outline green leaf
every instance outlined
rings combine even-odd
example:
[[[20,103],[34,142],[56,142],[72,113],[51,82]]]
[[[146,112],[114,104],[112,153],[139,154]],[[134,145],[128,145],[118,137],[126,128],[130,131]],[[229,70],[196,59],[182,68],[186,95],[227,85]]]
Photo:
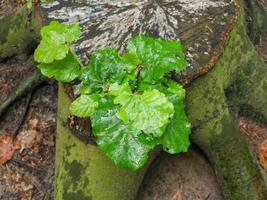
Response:
[[[80,28],[78,25],[68,25],[61,23],[60,23],[57,21],[52,21],[48,26],[44,26],[41,30],[41,35],[43,40],[52,40],[58,43],[71,43],[79,39],[80,35],[81,35]]]
[[[178,96],[176,97],[183,100],[185,97],[185,90],[182,85],[177,83],[177,82],[170,80],[169,79],[166,83],[168,87],[168,90],[174,94]]]
[[[131,92],[132,94],[131,89],[129,85],[128,82],[124,83],[121,85],[120,86],[117,82],[112,84],[111,84],[109,88],[109,94],[111,95],[118,96],[124,93],[127,94],[131,94]]]
[[[91,118],[93,133],[96,137],[96,141],[101,150],[105,152],[115,163],[118,167],[129,168],[133,170],[136,170],[140,168],[147,162],[148,156],[149,151],[154,148],[156,144],[154,141],[150,141],[146,139],[146,136],[139,131],[131,128],[115,116],[120,106],[113,104],[113,98],[109,96],[105,96],[99,100],[99,106],[95,110]]]
[[[50,63],[54,61],[55,60],[60,60],[64,58],[67,54],[69,50],[70,43],[73,42],[79,38],[81,33],[80,34],[80,29],[78,25],[67,25],[60,23],[56,21],[52,21],[48,26],[44,26],[41,30],[41,33],[42,39],[34,54],[34,58],[36,62],[43,63]]]
[[[122,105],[120,109],[117,114],[117,117],[127,124],[135,129],[142,131],[147,135],[151,135],[155,137],[160,137],[164,132],[167,125],[170,121],[168,120],[174,115],[174,108],[172,104],[166,97],[164,94],[155,89],[150,91],[146,91],[141,95],[132,95],[125,93],[123,93],[114,99],[114,103]]]
[[[124,62],[129,64],[133,66],[135,66],[141,64],[142,62],[138,57],[135,52],[125,52],[122,56],[122,58]]]
[[[53,62],[48,64],[44,63],[39,64],[37,67],[40,69],[42,74],[50,78],[54,76],[56,80],[64,82],[69,82],[73,80],[79,76],[80,72],[80,66],[78,62],[75,58],[71,52],[69,52],[67,56],[64,59],[60,60],[56,60]]]
[[[80,117],[90,117],[95,109],[98,107],[98,102],[99,96],[97,95],[82,95],[79,97],[74,101],[72,103],[70,107],[70,113],[73,115]]]
[[[107,89],[110,83],[111,84],[117,82],[120,84],[125,76],[126,76],[126,72],[129,68],[129,64],[125,63],[118,54],[116,50],[114,49],[107,48],[92,54],[89,64],[84,68],[81,77],[83,87],[89,87],[91,92],[99,91],[103,91],[106,87]]]
[[[174,106],[175,112],[172,118],[163,135],[160,139],[159,143],[162,144],[164,150],[172,154],[182,152],[186,152],[190,146],[190,142],[189,137],[191,130],[191,126],[189,121],[186,115],[184,107],[184,95],[185,91],[181,86],[176,83],[170,83],[171,87],[170,88],[156,87],[157,89],[166,95],[168,99],[172,102]]]
[[[43,40],[45,41],[41,41],[34,53],[34,60],[40,63],[51,63],[55,60],[60,60],[64,58],[67,54],[69,50],[69,47],[65,44],[60,44],[54,43],[51,41],[47,41]]]
[[[153,84],[159,82],[167,72],[176,71],[178,74],[182,69],[186,68],[187,64],[184,55],[182,46],[180,42],[175,40],[169,41],[143,36],[138,36],[133,38],[128,41],[127,50],[127,54],[134,55],[140,59],[141,63],[142,67],[143,67],[140,73],[140,82],[144,82]]]
[[[162,139],[161,144],[163,145],[163,149],[168,152],[172,154],[182,152],[187,152],[190,145],[189,135],[190,135],[191,130],[191,126],[189,121],[185,113],[184,108],[184,102],[181,100],[177,100],[177,101],[173,103],[175,109],[175,113],[163,136],[162,135]]]
[[[125,105],[132,97],[132,92],[130,87],[128,83],[129,82],[127,82],[120,85],[117,83],[111,84],[109,88],[109,94],[117,97],[114,99],[114,103],[119,104],[119,103],[122,104],[122,101]]]

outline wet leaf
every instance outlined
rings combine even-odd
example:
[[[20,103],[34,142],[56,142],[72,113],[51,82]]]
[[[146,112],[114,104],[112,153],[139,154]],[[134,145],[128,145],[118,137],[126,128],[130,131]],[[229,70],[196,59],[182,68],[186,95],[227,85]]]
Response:
[[[70,107],[70,113],[73,115],[80,117],[90,117],[94,110],[98,105],[98,99],[99,99],[98,95],[82,95],[79,97],[74,101],[72,103]]]
[[[17,135],[16,142],[16,146],[19,146],[20,148],[20,152],[21,152],[26,148],[31,148],[37,143],[41,141],[42,137],[40,133],[34,130],[26,130],[21,132]]]
[[[100,92],[106,89],[109,85],[110,84],[118,82],[120,84],[125,77],[127,73],[128,70],[131,70],[131,64],[127,64],[119,55],[115,49],[107,48],[96,52],[92,54],[89,64],[83,69],[81,77],[83,87],[88,87],[87,91],[93,92],[100,91]]]
[[[42,39],[40,43],[35,51],[34,56],[35,61],[39,62],[40,63],[51,63],[55,60],[60,60],[66,57],[68,53],[70,45],[73,42],[79,38],[81,33],[80,32],[80,27],[77,25],[66,25],[62,23],[60,23],[56,21],[52,21],[49,25],[45,26],[41,29],[41,33]]]
[[[261,144],[258,156],[260,164],[266,173],[267,173],[267,140],[266,140]]]
[[[148,152],[155,147],[156,143],[153,141],[147,140],[146,136],[139,131],[130,127],[115,116],[119,108],[119,105],[114,105],[112,97],[103,97],[99,102],[99,106],[95,111],[92,117],[92,122],[93,132],[96,137],[97,144],[115,163],[119,167],[129,168],[135,170],[136,170],[143,166],[146,162],[148,158]]]
[[[122,105],[122,106],[119,110],[116,115],[120,119],[126,124],[135,129],[143,132],[148,135],[152,135],[155,137],[160,137],[164,132],[168,123],[170,122],[169,119],[173,116],[174,112],[174,108],[172,103],[168,100],[164,94],[155,89],[149,90],[140,95],[126,95],[123,93],[114,99],[114,103]]]
[[[128,60],[132,58],[133,63],[137,63],[143,67],[140,73],[140,82],[143,82],[153,84],[160,81],[168,72],[175,71],[178,73],[183,69],[185,69],[187,65],[182,45],[181,45],[180,41],[176,40],[165,40],[158,38],[147,37],[142,35],[129,39],[125,55],[122,57],[126,57]]]
[[[12,158],[14,154],[16,149],[14,145],[13,139],[11,134],[4,133],[6,134],[0,134],[0,165],[2,165],[4,164]]]
[[[41,71],[42,74],[50,78],[53,77],[57,80],[63,82],[69,82],[73,80],[79,76],[80,72],[80,66],[78,62],[73,55],[69,52],[65,58],[61,60],[57,60],[53,62],[48,64],[44,63],[42,63],[37,66]]]

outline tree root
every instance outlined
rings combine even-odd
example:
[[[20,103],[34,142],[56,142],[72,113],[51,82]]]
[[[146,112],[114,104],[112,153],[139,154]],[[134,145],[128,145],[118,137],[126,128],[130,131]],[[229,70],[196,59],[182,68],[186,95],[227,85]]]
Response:
[[[261,60],[256,51],[247,34],[244,9],[242,5],[241,16],[231,33],[228,41],[225,46],[224,51],[220,58],[216,63],[213,69],[204,76],[200,77],[190,84],[187,90],[187,109],[190,121],[192,122],[194,132],[191,136],[192,141],[200,147],[207,156],[214,168],[224,194],[225,198],[231,200],[249,200],[253,199],[258,200],[263,200],[267,199],[267,183],[266,176],[261,169],[244,136],[238,128],[236,114],[242,109],[243,105],[249,105],[258,113],[266,117],[267,106],[266,101],[266,80],[267,68]],[[230,89],[235,88],[229,94]]]
[[[21,126],[25,120],[25,118],[27,115],[29,107],[30,101],[31,103],[32,96],[32,92],[29,92],[27,95],[26,100],[26,104],[24,108],[22,116],[19,122],[19,123],[15,129],[12,133],[13,140],[15,140],[18,133],[21,127]]]
[[[46,169],[42,168],[38,168],[34,167],[19,159],[13,158],[8,162],[11,162],[26,169],[31,172],[38,173],[46,173],[47,171]]]
[[[5,100],[0,104],[0,117],[2,116],[4,112],[13,102],[19,98],[24,94],[31,91],[35,88],[42,83],[47,80],[40,72],[39,69],[35,69],[35,71],[34,71],[25,78],[19,85],[15,87]]]

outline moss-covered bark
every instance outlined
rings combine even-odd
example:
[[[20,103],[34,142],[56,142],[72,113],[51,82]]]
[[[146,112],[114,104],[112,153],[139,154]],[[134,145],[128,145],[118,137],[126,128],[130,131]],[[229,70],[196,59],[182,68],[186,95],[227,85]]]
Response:
[[[25,53],[29,53],[34,50],[37,45],[37,40],[39,36],[39,32],[42,25],[42,21],[41,16],[38,9],[33,8],[30,10],[25,6],[19,8],[13,13],[8,16],[5,16],[0,19],[0,61],[5,58]]]
[[[238,128],[237,120],[233,117],[236,115],[232,112],[239,112],[244,106],[248,105],[267,119],[267,67],[261,60],[258,55],[246,32],[245,15],[243,8],[241,14],[237,23],[231,33],[223,53],[212,70],[205,75],[194,81],[187,89],[187,110],[191,121],[193,125],[192,141],[199,145],[213,165],[223,190],[226,199],[237,200],[262,200],[267,199],[267,191],[266,176],[262,171],[257,162],[255,157],[251,152],[244,137]]]
[[[259,39],[261,34],[267,31],[267,23],[266,19],[267,17],[267,13],[265,9],[259,4],[258,0],[244,0],[246,13],[246,22],[247,24],[246,29],[249,37],[253,43],[259,42],[258,41]]]

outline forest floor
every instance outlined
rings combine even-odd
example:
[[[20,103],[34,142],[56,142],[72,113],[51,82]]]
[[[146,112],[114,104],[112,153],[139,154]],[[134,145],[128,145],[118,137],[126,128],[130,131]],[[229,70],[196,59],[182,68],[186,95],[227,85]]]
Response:
[[[0,200],[31,200],[53,199],[54,175],[54,164],[56,129],[57,93],[57,82],[51,81],[40,86],[30,94],[27,94],[11,106],[0,119],[0,136],[4,134],[13,137],[15,141],[19,141],[20,145],[12,152],[11,159],[4,164],[0,166]],[[199,151],[195,146],[188,153],[179,155],[169,155],[162,153],[156,161],[152,164],[150,172],[146,176],[139,193],[138,199],[176,200],[185,199],[214,199],[218,200],[222,198],[214,173],[205,157]],[[26,55],[22,55],[19,57],[10,59],[0,63],[0,103],[4,100],[16,85],[20,84],[21,80],[36,67],[31,58]],[[240,116],[240,127],[247,139],[265,171],[267,172],[267,127],[259,122],[244,116]],[[257,45],[257,50],[267,64],[267,35],[263,35]],[[261,0],[262,3],[267,10],[267,0]],[[7,13],[12,11],[13,7],[8,7]],[[1,152],[1,139],[0,141],[0,154]]]
[[[20,142],[20,147],[14,154],[12,158],[4,165],[0,166],[0,199],[5,200],[34,199],[38,200],[47,199],[53,199],[54,166],[55,144],[56,116],[57,92],[57,87],[55,82],[42,85],[30,94],[23,97],[17,102],[9,108],[7,112],[3,115],[0,121],[0,134],[10,134],[15,137],[16,133],[16,140]],[[14,58],[13,60],[0,64],[0,95],[0,102],[6,97],[13,87],[17,85],[26,75],[32,71],[35,66],[30,60],[25,62]]]

